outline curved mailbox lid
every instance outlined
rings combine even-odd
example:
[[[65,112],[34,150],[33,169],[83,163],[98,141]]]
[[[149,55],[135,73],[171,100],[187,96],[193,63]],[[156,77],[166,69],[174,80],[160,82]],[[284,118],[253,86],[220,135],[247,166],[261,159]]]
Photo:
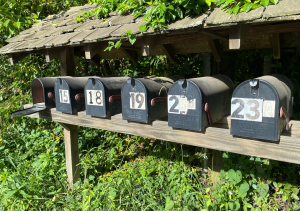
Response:
[[[173,76],[169,77],[155,77],[135,78],[131,78],[126,81],[123,85],[121,92],[122,102],[122,116],[124,120],[140,122],[144,123],[148,123],[154,120],[167,116],[167,111],[166,107],[167,95],[168,90],[175,81],[184,77],[180,76]],[[152,101],[152,106],[150,105]]]
[[[218,75],[211,77],[202,77],[183,80],[179,80],[173,84],[168,93],[168,124],[170,127],[194,130],[203,130],[211,124],[230,114],[230,101],[234,87],[231,79],[225,75]],[[206,103],[209,109],[205,113],[204,108]]]
[[[85,106],[84,89],[86,83],[89,78],[90,77],[68,77],[66,78],[56,78],[55,86],[56,106],[56,110],[64,113],[75,114],[80,111],[81,111],[85,110]]]
[[[281,107],[288,111],[289,111],[291,101],[292,101],[290,88],[284,83],[276,77],[270,75],[257,78],[258,79],[248,80],[243,82],[234,91],[231,103],[231,134],[241,136],[269,140],[274,141],[278,141],[281,133],[283,129],[286,125],[286,121],[285,117],[279,117],[279,111]]]
[[[129,77],[96,77],[92,78],[89,78],[85,86],[85,92],[86,110],[86,114],[89,115],[99,117],[108,117],[122,112],[121,95],[121,89],[123,85]]]
[[[56,106],[55,102],[55,98],[53,99],[48,97],[48,93],[54,93],[55,79],[57,78],[53,77],[45,77],[43,78],[37,78],[32,80],[31,85],[32,97],[33,107],[11,113],[11,118],[23,116],[31,114],[42,111],[46,109],[55,108]]]

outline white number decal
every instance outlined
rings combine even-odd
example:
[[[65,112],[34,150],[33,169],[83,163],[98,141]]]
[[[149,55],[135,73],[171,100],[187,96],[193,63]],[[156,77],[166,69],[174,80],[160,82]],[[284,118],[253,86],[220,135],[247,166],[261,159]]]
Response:
[[[65,103],[69,104],[70,103],[69,100],[69,91],[67,90],[59,89],[60,103]]]
[[[134,92],[130,92],[130,109],[138,109],[145,110],[145,93]]]
[[[263,99],[256,99],[238,98],[232,98],[231,103],[231,118],[234,119],[249,121],[253,121],[262,122],[263,110]]]
[[[169,113],[182,114],[186,115],[188,110],[188,109],[195,110],[196,108],[196,99],[187,100],[187,97],[182,95],[168,95],[168,111]]]
[[[103,106],[103,99],[102,90],[86,90],[87,101],[87,105]]]

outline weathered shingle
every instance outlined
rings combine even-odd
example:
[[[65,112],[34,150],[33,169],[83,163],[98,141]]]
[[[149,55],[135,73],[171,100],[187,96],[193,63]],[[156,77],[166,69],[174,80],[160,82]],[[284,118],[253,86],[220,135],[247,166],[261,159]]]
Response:
[[[76,36],[72,37],[70,40],[71,43],[78,43],[84,41],[84,39],[95,31],[96,30],[87,30],[79,32]]]
[[[135,34],[140,33],[139,28],[141,26],[146,24],[146,22],[138,22],[140,23],[136,23],[126,24],[122,25],[121,27],[111,33],[111,36],[116,37],[122,36],[126,31],[127,30],[132,30],[132,33]]]
[[[204,19],[209,15],[205,14],[200,15],[195,17],[185,17],[184,19],[177,21],[176,22],[171,24],[168,26],[168,30],[172,30],[183,29],[190,28],[202,25],[204,21]]]
[[[253,10],[247,13],[243,12],[236,15],[234,14],[229,14],[227,11],[220,8],[216,8],[209,16],[206,21],[206,24],[213,25],[225,24],[237,22],[243,22],[250,21],[261,18],[263,14],[264,8],[265,7],[260,7],[260,8]]]
[[[112,26],[107,28],[101,28],[97,29],[91,34],[85,38],[85,41],[89,41],[90,42],[94,41],[98,41],[104,38],[110,37],[110,34],[122,26],[120,25],[116,26]]]
[[[269,5],[266,9],[263,15],[264,18],[276,17],[287,16],[293,15],[300,14],[300,1],[298,0],[282,0],[276,5]]]

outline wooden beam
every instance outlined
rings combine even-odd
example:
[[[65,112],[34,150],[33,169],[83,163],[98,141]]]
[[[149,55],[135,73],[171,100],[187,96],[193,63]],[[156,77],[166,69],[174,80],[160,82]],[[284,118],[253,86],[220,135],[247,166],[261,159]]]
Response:
[[[72,188],[72,185],[78,181],[80,177],[80,169],[78,165],[79,164],[79,160],[78,139],[78,126],[59,122],[58,122],[64,129],[64,133],[65,151],[66,163],[69,187]]]
[[[46,62],[50,62],[58,56],[63,51],[65,47],[59,47],[61,48],[56,48],[46,49],[45,55],[46,59]]]
[[[161,34],[159,35],[143,36],[142,39],[142,55],[145,56],[150,56],[156,47],[161,44],[161,42],[165,39],[166,35],[165,34]]]
[[[85,58],[88,59],[92,59],[96,54],[101,52],[102,51],[108,46],[107,42],[99,42],[95,43],[88,43],[84,45],[85,49]]]
[[[75,76],[75,65],[74,52],[74,48],[72,47],[67,47],[69,48],[65,48],[61,51],[60,58],[60,68],[61,76]]]
[[[15,64],[24,58],[28,55],[30,54],[28,53],[23,52],[19,53],[15,53],[9,54],[9,60],[12,66],[13,65]]]
[[[221,62],[221,58],[220,53],[221,55],[222,48],[221,44],[219,40],[208,40],[208,43],[210,47],[212,53],[216,62],[219,62],[217,63]]]
[[[120,48],[131,50],[141,51],[140,50],[142,49],[139,47],[129,46],[125,46],[123,44]]]
[[[280,51],[281,53],[280,48],[280,37],[279,33],[275,33],[271,35],[271,42],[273,49],[273,53],[274,59],[280,59],[281,54]]]
[[[203,29],[199,31],[200,33],[211,36],[215,38],[222,39],[227,41],[229,40],[229,36],[227,35],[222,34],[214,31],[212,30],[207,29]]]
[[[239,25],[230,26],[229,33],[229,49],[240,49],[243,42],[244,41],[247,34],[251,26],[251,24],[237,24]]]
[[[116,115],[108,119],[96,118],[86,115],[85,111],[80,112],[76,115],[65,114],[58,112],[54,108],[33,114],[27,116],[31,117],[45,119],[64,123],[93,128],[114,131],[121,133],[129,134],[173,142],[223,151],[270,159],[286,162],[300,164],[300,134],[299,130],[300,126],[300,121],[290,121],[291,130],[282,132],[279,142],[271,142],[253,139],[238,137],[233,137],[228,129],[209,127],[204,132],[196,131],[192,131],[169,128],[167,121],[155,121],[150,124],[142,124],[134,122],[128,122],[122,119],[122,115]],[[217,127],[221,121],[221,127],[224,126],[228,128],[228,123],[230,123],[230,118],[224,118],[215,124]]]
[[[133,64],[136,65],[138,64],[138,54],[135,50],[131,50],[122,48],[121,49],[126,56],[127,57],[128,57]]]
[[[161,44],[160,46],[165,53],[168,59],[173,63],[175,63],[175,55],[173,50],[170,44]]]

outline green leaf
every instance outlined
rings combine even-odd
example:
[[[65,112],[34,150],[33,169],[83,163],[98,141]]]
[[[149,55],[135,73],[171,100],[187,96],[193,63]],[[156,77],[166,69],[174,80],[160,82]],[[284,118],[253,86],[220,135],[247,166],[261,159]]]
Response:
[[[39,17],[40,12],[43,10],[43,5],[39,5],[37,8],[37,14]]]
[[[129,40],[132,45],[135,43],[136,39],[136,35],[135,34],[132,34],[128,35]]]
[[[239,184],[237,183],[241,182],[242,178],[242,174],[240,170],[239,172],[239,170],[235,172],[233,169],[231,169],[228,171],[228,175],[229,179],[233,184],[234,185]]]
[[[243,8],[245,10],[243,11],[247,13],[248,12],[252,9],[252,3],[246,3]]]
[[[165,211],[171,210],[174,206],[174,202],[169,198],[171,197],[168,197],[166,198]]]
[[[20,28],[21,24],[20,22],[16,22],[12,24],[17,28]]]
[[[10,21],[9,19],[8,19],[4,21],[3,24],[6,28],[7,27]]]
[[[233,12],[236,16],[237,14],[238,13],[240,8],[239,7],[238,5],[237,5],[233,7]]]
[[[218,6],[224,3],[225,2],[227,1],[225,0],[218,0],[216,3],[217,7]]]
[[[267,7],[269,5],[269,1],[271,0],[261,0],[261,4],[265,7]]]
[[[239,194],[241,195],[245,193],[247,193],[247,191],[248,191],[250,187],[248,183],[244,181],[239,187]]]
[[[239,210],[240,206],[240,204],[238,200],[234,201],[235,200],[230,200],[228,203],[230,210],[234,210],[233,211]]]
[[[120,40],[116,42],[115,47],[116,49],[117,47],[117,49],[121,47],[122,44]]]
[[[177,12],[177,16],[182,19],[183,19],[183,14],[182,10],[178,7],[178,9],[177,7],[175,11]]]
[[[147,30],[147,26],[145,25],[143,25],[139,27],[139,31],[142,33],[146,31]]]
[[[257,184],[256,190],[257,190],[261,197],[265,197],[267,194],[269,190],[269,186],[266,184]]]

